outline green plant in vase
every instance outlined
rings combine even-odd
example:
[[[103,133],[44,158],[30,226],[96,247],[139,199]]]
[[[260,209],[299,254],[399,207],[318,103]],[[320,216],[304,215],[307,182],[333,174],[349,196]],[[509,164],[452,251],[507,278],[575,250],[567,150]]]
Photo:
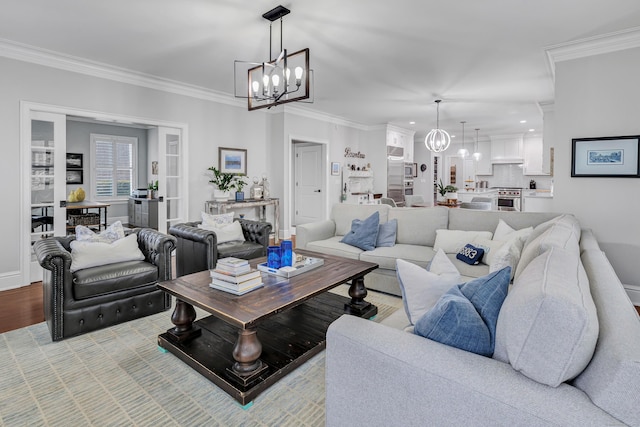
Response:
[[[243,188],[248,184],[245,180],[245,175],[243,174],[237,174],[239,175],[235,175],[235,180],[234,185],[236,189],[236,192],[235,197],[236,201],[243,201],[244,199],[244,195]]]
[[[212,166],[207,169],[212,172],[212,176],[209,182],[215,185],[217,189],[214,192],[214,199],[221,200],[227,200],[231,191],[236,188],[237,182],[235,174],[222,172],[216,168]]]

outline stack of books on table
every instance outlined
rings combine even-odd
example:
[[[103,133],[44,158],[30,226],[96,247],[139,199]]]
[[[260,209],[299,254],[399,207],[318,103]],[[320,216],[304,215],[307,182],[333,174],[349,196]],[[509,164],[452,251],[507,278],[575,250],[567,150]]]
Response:
[[[210,287],[237,295],[242,295],[255,289],[263,286],[261,274],[259,270],[251,268],[247,260],[240,259],[232,257],[224,258],[218,260],[215,269],[210,271],[212,281]]]

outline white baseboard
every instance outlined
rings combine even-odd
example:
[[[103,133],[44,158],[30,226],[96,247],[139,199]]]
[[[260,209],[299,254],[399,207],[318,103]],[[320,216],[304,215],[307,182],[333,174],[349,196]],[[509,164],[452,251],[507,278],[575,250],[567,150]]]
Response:
[[[0,291],[18,288],[24,286],[28,285],[30,283],[23,283],[23,279],[22,275],[20,271],[11,271],[4,273],[0,274]]]
[[[640,286],[623,284],[623,286],[625,289],[630,299],[634,305],[639,306],[640,306]]]

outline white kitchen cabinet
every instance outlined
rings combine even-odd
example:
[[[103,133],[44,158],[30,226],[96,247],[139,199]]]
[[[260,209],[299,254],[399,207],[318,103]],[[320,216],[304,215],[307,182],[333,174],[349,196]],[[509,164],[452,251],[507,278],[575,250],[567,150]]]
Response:
[[[548,175],[548,170],[546,173],[543,168],[543,140],[539,137],[535,137],[533,138],[527,138],[523,144],[523,158],[524,156],[523,171],[523,175]]]
[[[493,169],[491,149],[491,141],[478,141],[478,151],[482,154],[482,158],[476,162],[476,175],[493,175]]]
[[[493,163],[504,163],[521,162],[523,158],[523,144],[521,135],[500,135],[491,137],[491,158]]]
[[[404,162],[414,162],[414,139],[415,131],[410,131],[393,126],[387,126],[387,140],[386,145],[391,146],[402,147],[404,150]]]
[[[544,196],[524,196],[522,199],[522,212],[551,212],[553,209],[553,198]]]

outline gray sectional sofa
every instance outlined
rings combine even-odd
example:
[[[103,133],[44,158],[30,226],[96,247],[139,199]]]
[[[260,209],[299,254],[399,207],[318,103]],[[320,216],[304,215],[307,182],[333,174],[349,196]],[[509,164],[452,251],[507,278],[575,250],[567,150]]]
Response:
[[[296,247],[328,254],[377,263],[380,268],[365,276],[365,286],[370,289],[401,296],[400,290],[396,276],[396,259],[403,259],[425,267],[434,256],[434,245],[436,238],[436,230],[441,229],[494,232],[501,218],[515,229],[538,225],[560,214],[554,213],[526,213],[503,211],[483,211],[459,209],[451,209],[444,207],[420,208],[396,208],[386,205],[370,205],[334,204],[329,220],[307,224],[297,225],[296,230]],[[339,241],[349,232],[353,219],[364,219],[376,211],[380,214],[380,224],[396,218],[398,222],[396,245],[391,247],[379,247],[367,252]],[[483,264],[471,266],[456,259],[454,254],[448,254],[462,276],[469,278],[480,277],[489,273],[489,266]]]
[[[501,218],[515,229],[543,223],[527,240],[516,268],[516,276],[498,317],[494,357],[485,357],[438,343],[403,330],[408,320],[402,309],[380,324],[345,315],[331,325],[327,334],[326,371],[326,425],[417,426],[467,425],[472,426],[555,425],[570,426],[640,425],[638,386],[640,382],[640,319],[591,230],[581,230],[573,217],[563,224],[544,220],[558,214],[527,215],[523,213],[449,210],[436,208],[410,209],[400,212],[381,207],[338,207],[333,208],[333,220],[305,227],[303,241],[306,248],[334,253],[342,250],[353,257],[372,257],[381,247],[367,253],[340,247],[335,236],[347,229],[347,218],[357,214],[362,220],[375,208],[386,209],[386,218],[399,218],[398,243],[412,247],[399,246],[396,253],[424,264],[428,259],[415,259],[428,253],[428,245],[415,244],[418,238],[427,243],[434,225],[428,221],[440,221],[437,226],[468,230],[491,230]],[[379,278],[374,282],[387,291],[394,275],[390,262],[380,262]],[[400,218],[412,221],[415,237],[401,230]],[[462,273],[470,277],[482,275],[483,265]],[[307,238],[321,236],[320,229],[335,235],[318,241]]]

